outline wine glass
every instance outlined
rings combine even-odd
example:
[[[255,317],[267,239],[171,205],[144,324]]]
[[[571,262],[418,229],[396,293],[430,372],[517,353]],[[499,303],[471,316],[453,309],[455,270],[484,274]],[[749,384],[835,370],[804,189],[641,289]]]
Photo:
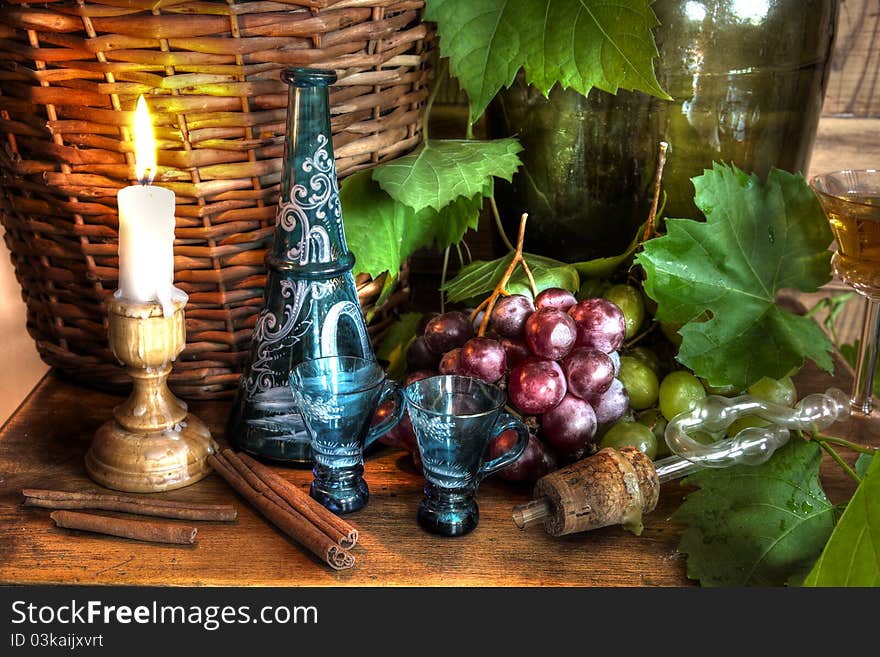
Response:
[[[813,177],[810,184],[817,195],[826,214],[837,243],[837,249],[832,259],[832,266],[838,277],[866,299],[864,319],[853,390],[850,402],[853,411],[867,415],[871,414],[873,385],[880,335],[880,235],[880,170],[843,170]]]

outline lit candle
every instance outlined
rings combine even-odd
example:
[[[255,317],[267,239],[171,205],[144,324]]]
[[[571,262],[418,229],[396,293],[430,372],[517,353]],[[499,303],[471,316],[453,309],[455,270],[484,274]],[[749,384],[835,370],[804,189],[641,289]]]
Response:
[[[172,298],[182,293],[173,287],[174,264],[173,247],[175,223],[175,195],[171,190],[151,185],[156,172],[156,147],[145,99],[141,95],[136,106],[134,126],[135,164],[136,176],[140,184],[124,187],[117,194],[119,221],[119,270],[118,297],[141,303],[160,303],[165,316],[173,314]]]

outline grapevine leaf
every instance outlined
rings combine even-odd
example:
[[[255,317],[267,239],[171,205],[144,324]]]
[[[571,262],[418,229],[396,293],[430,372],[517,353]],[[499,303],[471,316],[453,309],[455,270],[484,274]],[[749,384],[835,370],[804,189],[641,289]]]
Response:
[[[873,455],[865,454],[860,454],[855,463],[855,472],[860,478],[864,478],[873,460]]]
[[[407,257],[418,248],[429,245],[432,239],[431,228],[428,217],[420,216],[409,208],[394,201],[373,182],[368,171],[360,171],[343,180],[340,192],[348,246],[356,258],[353,274],[365,272],[376,278],[386,271],[396,274]]]
[[[598,258],[592,260],[572,263],[572,265],[582,277],[589,278],[608,278],[624,263],[633,256],[639,245],[646,226],[643,223],[638,229],[633,239],[625,251],[617,256],[613,256]]]
[[[830,253],[827,249],[832,237],[820,204],[801,176],[774,169],[763,186],[755,175],[716,163],[713,169],[694,179],[697,204],[707,217],[706,223],[683,219],[667,219],[667,235],[647,241],[637,259],[646,271],[645,292],[659,304],[656,317],[660,322],[683,324],[678,360],[714,386],[732,385],[742,390],[763,377],[781,378],[809,358],[826,371],[832,371],[831,343],[814,320],[787,312],[774,302],[777,292],[786,287],[812,293],[830,279]]]
[[[459,243],[463,238],[468,229],[477,230],[483,201],[482,195],[478,193],[471,198],[459,197],[444,207],[438,212],[428,208],[418,213],[421,218],[429,221],[433,228],[433,240],[438,249],[443,250],[448,246]]]
[[[820,449],[816,444],[793,439],[767,462],[757,466],[740,465],[724,469],[706,469],[688,477],[683,483],[698,486],[699,490],[690,494],[672,517],[673,521],[686,524],[678,549],[687,554],[687,575],[705,586],[779,586],[807,571],[821,552],[833,529],[833,508],[819,483]]]
[[[373,178],[392,198],[417,211],[429,208],[439,211],[459,197],[473,198],[476,194],[491,195],[493,178],[498,177],[509,181],[521,163],[517,153],[523,149],[514,137],[490,141],[462,140],[429,140],[412,153],[375,167],[372,174]]]
[[[458,197],[438,212],[430,208],[417,212],[393,199],[378,186],[367,171],[360,171],[342,181],[341,196],[348,245],[356,259],[353,274],[366,272],[375,278],[386,270],[396,275],[405,260],[417,249],[435,244],[440,249],[459,242],[468,229],[477,229],[483,197],[478,193],[472,198]]]
[[[405,351],[411,341],[415,338],[417,325],[421,317],[421,313],[414,312],[400,314],[399,320],[390,326],[386,335],[378,347],[376,355],[378,359],[387,361],[386,373],[389,378],[397,380],[403,379],[406,373],[406,364]]]
[[[880,503],[880,459],[872,458],[864,478],[844,511],[820,557],[804,582],[805,586],[825,586],[834,587],[849,586],[872,587],[880,586]]]
[[[454,278],[446,282],[440,289],[447,294],[447,299],[452,303],[483,297],[492,292],[497,285],[511,261],[514,254],[510,253],[493,261],[475,261],[462,268]],[[573,292],[579,288],[579,277],[576,269],[571,265],[546,257],[529,254],[523,254],[532,272],[539,290],[548,287],[561,287]],[[528,279],[521,266],[518,266],[508,284],[508,292],[531,295]]]
[[[557,83],[587,95],[593,86],[615,94],[619,88],[640,90],[668,99],[654,76],[653,60],[658,54],[651,30],[658,22],[650,6],[653,0],[482,0],[478,2],[458,0],[432,0],[426,4],[425,19],[437,23],[442,55],[450,59],[450,69],[468,95],[470,102],[470,122],[474,122],[481,116],[491,100],[502,87],[509,87],[519,69],[524,67],[527,80],[545,94]]]

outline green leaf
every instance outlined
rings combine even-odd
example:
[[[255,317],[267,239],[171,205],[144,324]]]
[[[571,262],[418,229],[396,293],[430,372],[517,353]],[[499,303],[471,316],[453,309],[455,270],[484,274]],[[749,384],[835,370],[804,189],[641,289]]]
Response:
[[[860,454],[855,463],[855,472],[860,478],[864,478],[872,462],[874,455],[864,454]]]
[[[391,325],[377,350],[377,358],[389,362],[386,368],[387,376],[392,379],[401,380],[406,376],[406,360],[405,355],[406,349],[416,334],[417,325],[422,315],[417,312],[401,314],[398,321]]]
[[[669,98],[661,88],[654,75],[653,60],[658,54],[651,29],[659,23],[650,6],[653,0],[467,0],[432,0],[426,4],[425,19],[437,23],[442,55],[449,58],[451,72],[469,96],[471,124],[480,117],[491,100],[502,87],[509,87],[520,68],[525,68],[526,80],[546,95],[557,82],[586,96],[593,87],[615,94],[619,88],[641,90],[663,98]]]
[[[475,261],[461,269],[457,275],[442,286],[441,291],[446,292],[449,303],[454,303],[484,297],[491,293],[501,279],[514,255],[510,253],[493,261]],[[561,287],[575,293],[579,286],[579,277],[576,269],[569,264],[546,257],[529,254],[523,255],[531,270],[539,290],[549,287]],[[508,284],[508,290],[512,293],[524,294],[531,297],[530,285],[522,267],[518,265]]]
[[[638,229],[633,239],[625,251],[619,255],[594,259],[589,261],[577,262],[572,264],[581,276],[585,278],[593,278],[600,279],[609,277],[623,264],[634,255],[640,244],[646,225],[642,224]]]
[[[673,521],[686,524],[678,549],[687,554],[687,575],[705,586],[778,586],[799,578],[800,574],[808,570],[822,550],[833,528],[833,508],[819,484],[820,449],[816,444],[793,439],[767,462],[757,466],[740,465],[725,469],[706,469],[688,477],[684,484],[699,486],[672,516]]]
[[[368,171],[360,171],[343,180],[340,195],[343,207],[347,243],[356,259],[353,274],[365,272],[376,278],[387,270],[395,276],[404,262],[417,249],[435,244],[439,249],[460,242],[467,230],[477,228],[483,198],[479,193],[472,198],[458,197],[438,212],[430,208],[417,212],[391,198],[372,180]]]
[[[493,178],[498,177],[509,181],[521,163],[517,153],[523,149],[515,138],[507,138],[491,141],[461,140],[429,140],[412,153],[375,167],[372,174],[374,180],[395,200],[418,211],[429,208],[439,211],[447,205],[460,197],[472,198],[476,195],[488,195],[492,193]]]
[[[365,272],[376,278],[386,271],[396,274],[407,257],[418,248],[429,245],[432,240],[432,228],[428,217],[419,215],[409,208],[394,201],[372,180],[369,171],[360,171],[346,178],[342,183],[340,192],[348,247],[356,257],[353,274]]]
[[[429,222],[432,227],[432,240],[438,249],[443,250],[449,245],[458,244],[463,238],[468,229],[477,230],[484,197],[478,193],[471,198],[459,197],[437,212],[429,208],[418,213],[421,219]]]
[[[683,325],[678,360],[714,386],[732,385],[742,390],[764,376],[780,379],[809,358],[826,371],[832,371],[831,343],[814,320],[787,312],[775,303],[776,292],[786,287],[812,293],[830,279],[830,230],[819,202],[802,177],[774,169],[763,186],[755,175],[716,163],[713,169],[694,179],[697,204],[707,217],[706,223],[683,219],[667,219],[667,235],[647,241],[637,259],[646,272],[645,292],[658,303],[657,321]]]
[[[841,587],[846,586],[873,587],[880,586],[880,502],[880,459],[873,458],[862,481],[837,524],[820,557],[804,582],[805,586]]]

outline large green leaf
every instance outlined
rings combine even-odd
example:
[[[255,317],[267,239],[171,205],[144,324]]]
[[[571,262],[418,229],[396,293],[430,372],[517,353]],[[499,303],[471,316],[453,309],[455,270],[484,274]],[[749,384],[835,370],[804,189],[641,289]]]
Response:
[[[813,319],[791,314],[775,303],[776,292],[787,287],[812,293],[830,279],[830,229],[817,199],[801,176],[774,169],[763,186],[756,175],[749,176],[736,168],[718,164],[694,180],[697,204],[707,217],[706,223],[684,219],[667,219],[667,235],[647,241],[637,259],[647,274],[645,290],[658,304],[657,319],[662,322],[684,324],[678,360],[715,386],[731,385],[743,389],[765,376],[781,378],[809,358],[823,369],[832,371],[831,343]]]
[[[394,201],[372,180],[369,171],[360,171],[343,180],[340,192],[348,247],[356,257],[354,274],[366,272],[375,278],[386,271],[396,274],[407,257],[418,248],[431,244],[432,230],[428,217],[420,216],[409,208]]]
[[[365,272],[375,277],[386,271],[396,274],[405,260],[417,249],[435,244],[440,249],[459,242],[468,229],[477,229],[483,197],[478,193],[472,198],[458,197],[438,212],[428,208],[418,212],[394,200],[372,180],[368,171],[360,171],[343,180],[340,195],[343,207],[347,243],[356,259],[354,274]]]
[[[494,176],[510,181],[521,163],[517,153],[523,149],[515,138],[506,138],[492,141],[460,140],[429,140],[412,153],[375,167],[372,176],[392,198],[418,211],[428,208],[438,211],[459,197],[473,198],[476,194],[487,195],[491,193]]]
[[[699,486],[672,516],[672,520],[686,524],[678,550],[688,554],[687,575],[705,586],[773,586],[782,585],[808,570],[821,552],[833,529],[833,508],[819,484],[820,448],[815,444],[793,438],[789,444],[779,450],[768,462],[758,466],[736,466],[725,469],[706,469],[688,477],[684,484]]]
[[[482,298],[491,293],[501,279],[514,255],[510,253],[493,261],[475,261],[466,266],[452,279],[446,282],[440,289],[447,294],[447,299],[452,303]],[[529,254],[523,255],[531,270],[539,290],[549,287],[560,287],[573,292],[579,288],[579,277],[575,268],[568,264],[546,257]],[[518,265],[507,286],[508,292],[531,295],[529,283],[522,267]]]
[[[849,586],[872,587],[880,586],[880,459],[872,458],[862,481],[837,524],[824,550],[804,583],[805,586],[825,586],[836,587]]]
[[[468,95],[470,102],[470,119],[473,123],[482,115],[489,102],[502,87],[509,87],[519,69],[524,67],[527,80],[545,94],[557,83],[586,95],[594,87],[613,93],[620,88],[641,90],[667,99],[654,74],[653,60],[658,54],[651,30],[658,22],[651,8],[651,0],[432,0],[426,4],[425,19],[437,22],[441,52],[450,62],[450,69]]]

